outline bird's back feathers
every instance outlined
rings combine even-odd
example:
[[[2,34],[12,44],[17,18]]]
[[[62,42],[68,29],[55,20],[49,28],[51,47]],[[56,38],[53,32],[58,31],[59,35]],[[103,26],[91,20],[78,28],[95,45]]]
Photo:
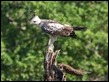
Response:
[[[41,19],[42,22],[49,23],[59,23],[57,21],[53,20]]]

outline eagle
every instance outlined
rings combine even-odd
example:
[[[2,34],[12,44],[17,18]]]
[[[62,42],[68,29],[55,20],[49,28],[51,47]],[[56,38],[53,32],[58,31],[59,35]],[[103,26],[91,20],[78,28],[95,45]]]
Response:
[[[64,36],[68,37],[77,38],[77,36],[75,32],[75,31],[79,31],[84,30],[87,28],[83,26],[73,26],[66,24],[62,24],[54,20],[45,19],[41,19],[37,16],[36,16],[32,18],[30,22],[31,24],[35,24],[39,26],[42,30],[44,32],[48,34],[49,34],[50,38],[48,45],[50,45],[54,43],[57,39],[58,36]]]

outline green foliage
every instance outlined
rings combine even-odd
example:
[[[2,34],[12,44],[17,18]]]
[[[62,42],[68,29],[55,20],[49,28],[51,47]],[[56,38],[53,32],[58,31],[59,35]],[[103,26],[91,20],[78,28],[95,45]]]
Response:
[[[44,18],[56,20],[60,22],[60,23],[64,23],[72,25],[82,26],[82,25],[87,27],[87,30],[83,32],[76,32],[79,37],[83,39],[79,40],[64,37],[57,39],[59,40],[55,42],[56,49],[61,49],[61,51],[58,58],[58,62],[62,62],[70,65],[75,68],[79,68],[87,72],[91,72],[88,74],[86,74],[81,77],[74,76],[72,75],[66,74],[67,80],[73,81],[77,81],[96,80],[96,79],[101,80],[107,80],[108,70],[108,17],[108,2],[104,1],[80,1],[82,2],[76,1],[45,1],[14,1],[2,1],[1,4],[1,57],[1,80],[4,81],[39,81],[39,80],[43,81],[44,68],[43,67],[44,52],[45,52],[48,39],[48,38],[47,34],[41,32],[41,31],[38,27],[38,26],[28,24],[33,16],[33,15],[37,15],[41,18]],[[101,78],[104,77],[106,78]]]

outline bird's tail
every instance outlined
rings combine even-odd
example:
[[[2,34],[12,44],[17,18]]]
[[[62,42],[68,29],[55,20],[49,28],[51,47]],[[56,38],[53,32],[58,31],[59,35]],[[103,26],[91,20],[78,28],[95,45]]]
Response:
[[[69,35],[69,37],[76,38],[77,38],[77,36],[74,31]]]
[[[83,41],[84,42],[85,41],[84,38],[79,37],[74,33],[76,32],[73,32],[68,36],[74,39]]]
[[[86,30],[86,27],[82,26],[73,26],[73,29],[76,31]]]

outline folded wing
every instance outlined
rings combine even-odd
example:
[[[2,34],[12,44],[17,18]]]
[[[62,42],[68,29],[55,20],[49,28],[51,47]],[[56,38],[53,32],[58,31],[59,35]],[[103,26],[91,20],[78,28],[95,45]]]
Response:
[[[68,36],[73,32],[73,28],[71,26],[67,26],[57,23],[48,23],[47,25],[48,29],[50,32],[50,34],[55,35],[64,36]]]

